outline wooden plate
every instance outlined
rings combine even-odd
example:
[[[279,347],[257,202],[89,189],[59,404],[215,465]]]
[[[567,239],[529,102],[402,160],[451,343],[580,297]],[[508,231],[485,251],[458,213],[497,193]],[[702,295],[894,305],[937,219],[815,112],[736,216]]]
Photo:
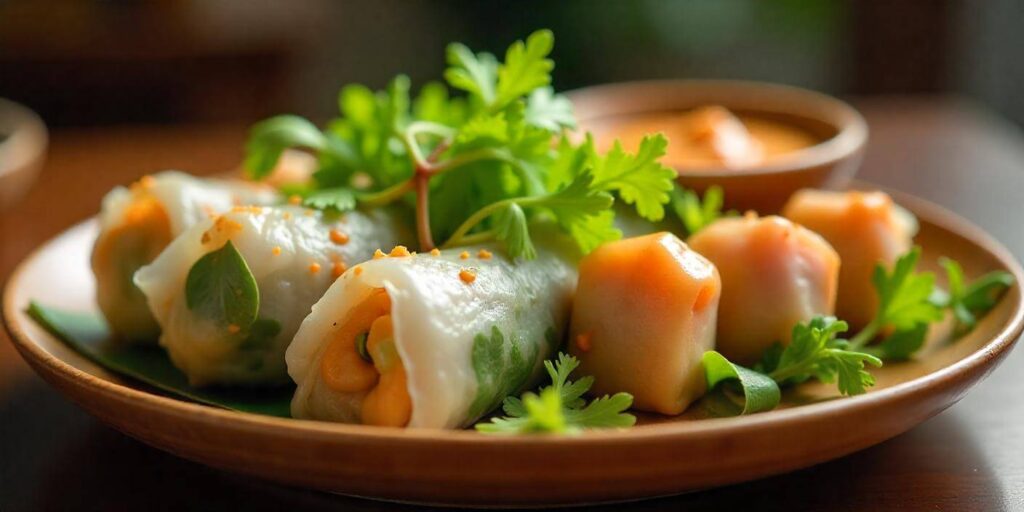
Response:
[[[505,506],[599,502],[673,494],[744,481],[806,467],[868,447],[905,431],[955,403],[1008,353],[1024,325],[1020,285],[1015,285],[970,335],[953,342],[948,339],[948,325],[933,330],[933,337],[917,360],[876,370],[878,385],[865,395],[834,400],[834,391],[810,385],[788,392],[784,409],[746,417],[699,420],[699,408],[677,419],[642,417],[642,425],[625,431],[589,433],[578,437],[487,437],[471,431],[417,431],[283,419],[227,411],[170,398],[109,373],[84,359],[31,321],[24,311],[30,299],[69,309],[93,311],[93,285],[86,258],[97,227],[92,220],[74,227],[37,250],[15,271],[4,292],[4,320],[19,351],[43,378],[102,421],[151,445],[203,463],[288,484],[386,500],[455,504]],[[1007,250],[976,227],[937,206],[898,194],[896,199],[919,216],[925,265],[934,269],[941,254],[960,260],[970,277],[994,269],[1008,269],[1021,283],[1024,275]]]

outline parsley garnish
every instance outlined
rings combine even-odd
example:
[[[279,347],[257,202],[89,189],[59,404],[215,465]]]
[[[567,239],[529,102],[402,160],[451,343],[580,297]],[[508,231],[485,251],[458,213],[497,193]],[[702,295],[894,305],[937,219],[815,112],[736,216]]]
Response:
[[[731,211],[723,215],[722,209],[724,200],[723,190],[720,186],[715,185],[708,188],[704,193],[703,198],[699,197],[694,191],[677,186],[672,191],[670,205],[672,210],[679,219],[688,234],[692,235],[723,216],[736,213]]]
[[[939,262],[946,272],[949,289],[948,293],[936,293],[932,298],[937,305],[952,311],[956,324],[955,330],[958,335],[965,334],[974,328],[979,317],[995,306],[1002,295],[1014,282],[1013,275],[1005,271],[992,271],[980,277],[972,283],[966,283],[962,268],[958,262],[948,258],[940,258]]]
[[[449,247],[495,240],[504,243],[510,257],[533,258],[536,253],[530,227],[538,222],[554,222],[585,252],[622,234],[613,227],[615,197],[635,206],[640,216],[653,221],[662,219],[676,173],[657,162],[664,154],[667,140],[661,135],[645,138],[633,155],[616,143],[606,155],[598,154],[591,138],[576,146],[560,133],[576,125],[569,100],[549,88],[554,63],[549,57],[555,39],[549,30],[538,31],[508,47],[503,61],[488,53],[476,53],[458,42],[448,46],[445,78],[448,86],[466,95],[454,99],[443,84],[429,83],[412,100],[408,78],[399,75],[384,91],[374,92],[358,84],[344,87],[339,97],[340,115],[321,131],[306,120],[293,116],[280,116],[255,125],[247,149],[246,166],[252,179],[268,175],[284,148],[299,147],[316,153],[319,163],[312,185],[299,190],[309,207],[345,211],[361,205],[376,206],[402,201],[415,207],[420,251],[434,248],[436,238]]]
[[[538,393],[526,392],[521,398],[509,397],[504,400],[503,407],[506,417],[493,418],[490,422],[477,424],[475,428],[480,432],[492,434],[552,433],[579,433],[582,429],[605,428],[625,428],[635,424],[636,418],[632,415],[624,412],[632,405],[633,397],[626,392],[594,399],[588,404],[582,396],[593,386],[593,377],[584,377],[574,381],[568,380],[570,374],[579,364],[575,357],[560,352],[557,362],[545,361],[544,365],[552,381],[551,385],[544,387]]]

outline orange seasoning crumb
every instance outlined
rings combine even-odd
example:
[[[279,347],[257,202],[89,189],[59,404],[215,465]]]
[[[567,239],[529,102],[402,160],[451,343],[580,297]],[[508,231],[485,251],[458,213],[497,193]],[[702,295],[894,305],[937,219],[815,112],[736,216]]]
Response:
[[[314,262],[310,264],[309,268],[310,274],[314,274],[318,273],[321,269],[321,265],[316,262]]]
[[[358,276],[362,274],[363,268],[359,266],[358,266],[353,269],[355,275]]]
[[[464,260],[468,259],[470,256],[469,252],[468,251],[464,251],[460,253],[459,257]]]
[[[481,249],[478,253],[478,257],[485,260],[490,259],[493,255],[491,252],[485,249]]]
[[[306,209],[304,213],[305,216],[313,216],[315,213],[315,211],[311,209]]]
[[[291,212],[287,212],[287,211],[282,214],[283,219],[287,220],[291,219],[292,215]]]
[[[341,276],[345,272],[347,268],[344,262],[339,261],[335,261],[332,265],[332,276],[336,279]]]
[[[590,332],[586,332],[580,334],[576,337],[575,342],[580,351],[585,352],[589,352],[592,347],[592,341]]]
[[[275,246],[272,250],[273,255],[280,255],[282,251],[281,247],[279,246]]]
[[[382,251],[378,248],[374,253],[373,255],[373,259],[377,260],[386,257],[387,255]]]
[[[343,233],[336,229],[332,229],[329,234],[330,240],[336,244],[341,245],[348,243],[349,237],[347,234]]]
[[[298,205],[302,203],[302,198],[298,195],[290,195],[288,199],[288,203],[292,205]]]
[[[476,274],[472,270],[466,269],[462,269],[459,273],[459,277],[464,283],[469,284],[473,283],[476,278]]]
[[[431,255],[437,257],[435,256],[440,256],[441,252],[440,249],[436,248],[435,248],[430,251],[430,253]]]
[[[152,188],[155,184],[155,179],[150,175],[145,175],[139,179],[139,183],[142,188],[147,189]]]
[[[388,256],[395,257],[405,257],[410,256],[410,253],[406,246],[400,245],[396,245],[392,250]]]
[[[235,324],[229,324],[227,328],[228,332],[232,334],[237,334],[241,330],[240,326],[239,326]]]

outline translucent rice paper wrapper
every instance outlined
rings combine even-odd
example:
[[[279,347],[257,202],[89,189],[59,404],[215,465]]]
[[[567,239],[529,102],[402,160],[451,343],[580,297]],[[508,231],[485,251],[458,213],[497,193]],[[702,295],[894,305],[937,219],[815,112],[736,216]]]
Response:
[[[272,188],[238,180],[202,179],[177,171],[166,171],[143,178],[130,187],[116,187],[104,197],[99,218],[100,232],[92,257],[93,270],[96,276],[97,301],[112,330],[121,338],[137,342],[155,342],[160,330],[141,293],[133,284],[132,277],[140,267],[150,262],[175,238],[188,228],[236,205],[262,205],[274,203],[279,196]]]
[[[192,384],[269,385],[287,382],[284,353],[294,334],[312,306],[347,267],[370,258],[378,248],[390,248],[411,238],[404,222],[392,210],[352,211],[338,217],[298,207],[284,206],[265,208],[237,208],[216,218],[202,221],[183,233],[150,265],[142,268],[135,276],[135,283],[142,291],[162,331],[158,342],[168,351],[173,363],[186,374]],[[200,319],[186,306],[185,285],[189,270],[203,255],[222,248],[229,239],[245,260],[256,281],[260,296],[258,318],[276,321],[281,329],[268,343],[250,346],[218,325]]]
[[[544,360],[556,352],[563,338],[577,278],[576,268],[558,253],[540,250],[536,259],[512,263],[492,246],[493,258],[478,258],[480,247],[444,251],[441,255],[421,254],[409,257],[390,257],[367,262],[349,271],[330,288],[303,323],[287,353],[288,371],[298,387],[292,403],[293,417],[352,423],[360,423],[360,409],[367,392],[341,393],[329,388],[322,379],[320,368],[322,355],[346,318],[347,311],[381,287],[390,295],[395,347],[404,365],[412,408],[408,427],[449,428],[465,427],[496,408],[504,398],[536,384]],[[469,284],[459,277],[465,269],[476,276]],[[471,257],[464,259],[459,255],[465,250]]]

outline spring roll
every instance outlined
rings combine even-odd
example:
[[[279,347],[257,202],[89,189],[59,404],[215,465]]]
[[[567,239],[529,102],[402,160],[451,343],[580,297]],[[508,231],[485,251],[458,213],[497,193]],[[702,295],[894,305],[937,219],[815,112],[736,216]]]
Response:
[[[113,333],[121,339],[143,343],[155,343],[159,332],[158,325],[147,307],[145,299],[131,279],[138,269],[154,260],[173,239],[190,227],[217,213],[226,211],[238,204],[269,204],[277,199],[277,194],[269,187],[238,181],[197,178],[177,171],[165,171],[142,179],[128,187],[118,187],[107,194],[103,201],[100,217],[100,233],[92,251],[91,265],[96,278],[96,295],[98,304]]]
[[[701,361],[703,353],[714,348],[717,312],[722,280],[713,264],[670,233],[657,233],[604,244],[584,257],[579,266],[579,281],[572,309],[569,351],[580,360],[580,374],[594,376],[595,384],[591,391],[597,395],[627,392],[634,396],[633,408],[670,415],[679,414],[704,393],[706,381]]]
[[[193,385],[271,385],[287,382],[284,352],[303,319],[314,304],[347,267],[370,258],[377,249],[406,242],[411,237],[400,218],[389,210],[351,211],[339,217],[292,206],[275,207],[238,207],[213,219],[207,219],[182,233],[155,261],[137,272],[135,280],[162,330],[158,343],[167,349],[173,363],[186,374]],[[252,294],[241,293],[250,278],[258,291],[258,312],[254,320],[238,323],[211,317],[195,297],[201,293],[190,290],[218,286],[232,293],[222,301],[226,308],[240,308]],[[207,271],[216,263],[218,271]]]
[[[688,239],[690,247],[711,261],[718,268],[722,283],[716,340],[717,350],[734,362],[748,366],[760,360],[765,350],[777,342],[788,345],[793,327],[798,323],[809,321],[816,316],[833,314],[840,260],[834,249],[819,235],[778,216],[759,217],[750,212],[747,216],[719,219]]]
[[[897,258],[911,249],[918,225],[912,214],[895,204],[889,195],[881,191],[869,192],[852,191],[838,192],[807,189],[793,195],[782,210],[784,216],[820,234],[836,249],[842,261],[836,307],[836,315],[856,327],[863,327],[875,316],[878,305],[877,292],[873,289],[872,274],[877,263],[891,268]]]
[[[399,255],[373,260],[352,268],[330,288],[303,323],[287,353],[288,371],[298,386],[292,402],[293,417],[400,427],[455,428],[469,425],[498,406],[505,397],[534,385],[545,360],[558,349],[567,321],[576,280],[576,268],[552,251],[539,250],[537,259],[513,263],[492,249],[477,247],[406,256]]]

